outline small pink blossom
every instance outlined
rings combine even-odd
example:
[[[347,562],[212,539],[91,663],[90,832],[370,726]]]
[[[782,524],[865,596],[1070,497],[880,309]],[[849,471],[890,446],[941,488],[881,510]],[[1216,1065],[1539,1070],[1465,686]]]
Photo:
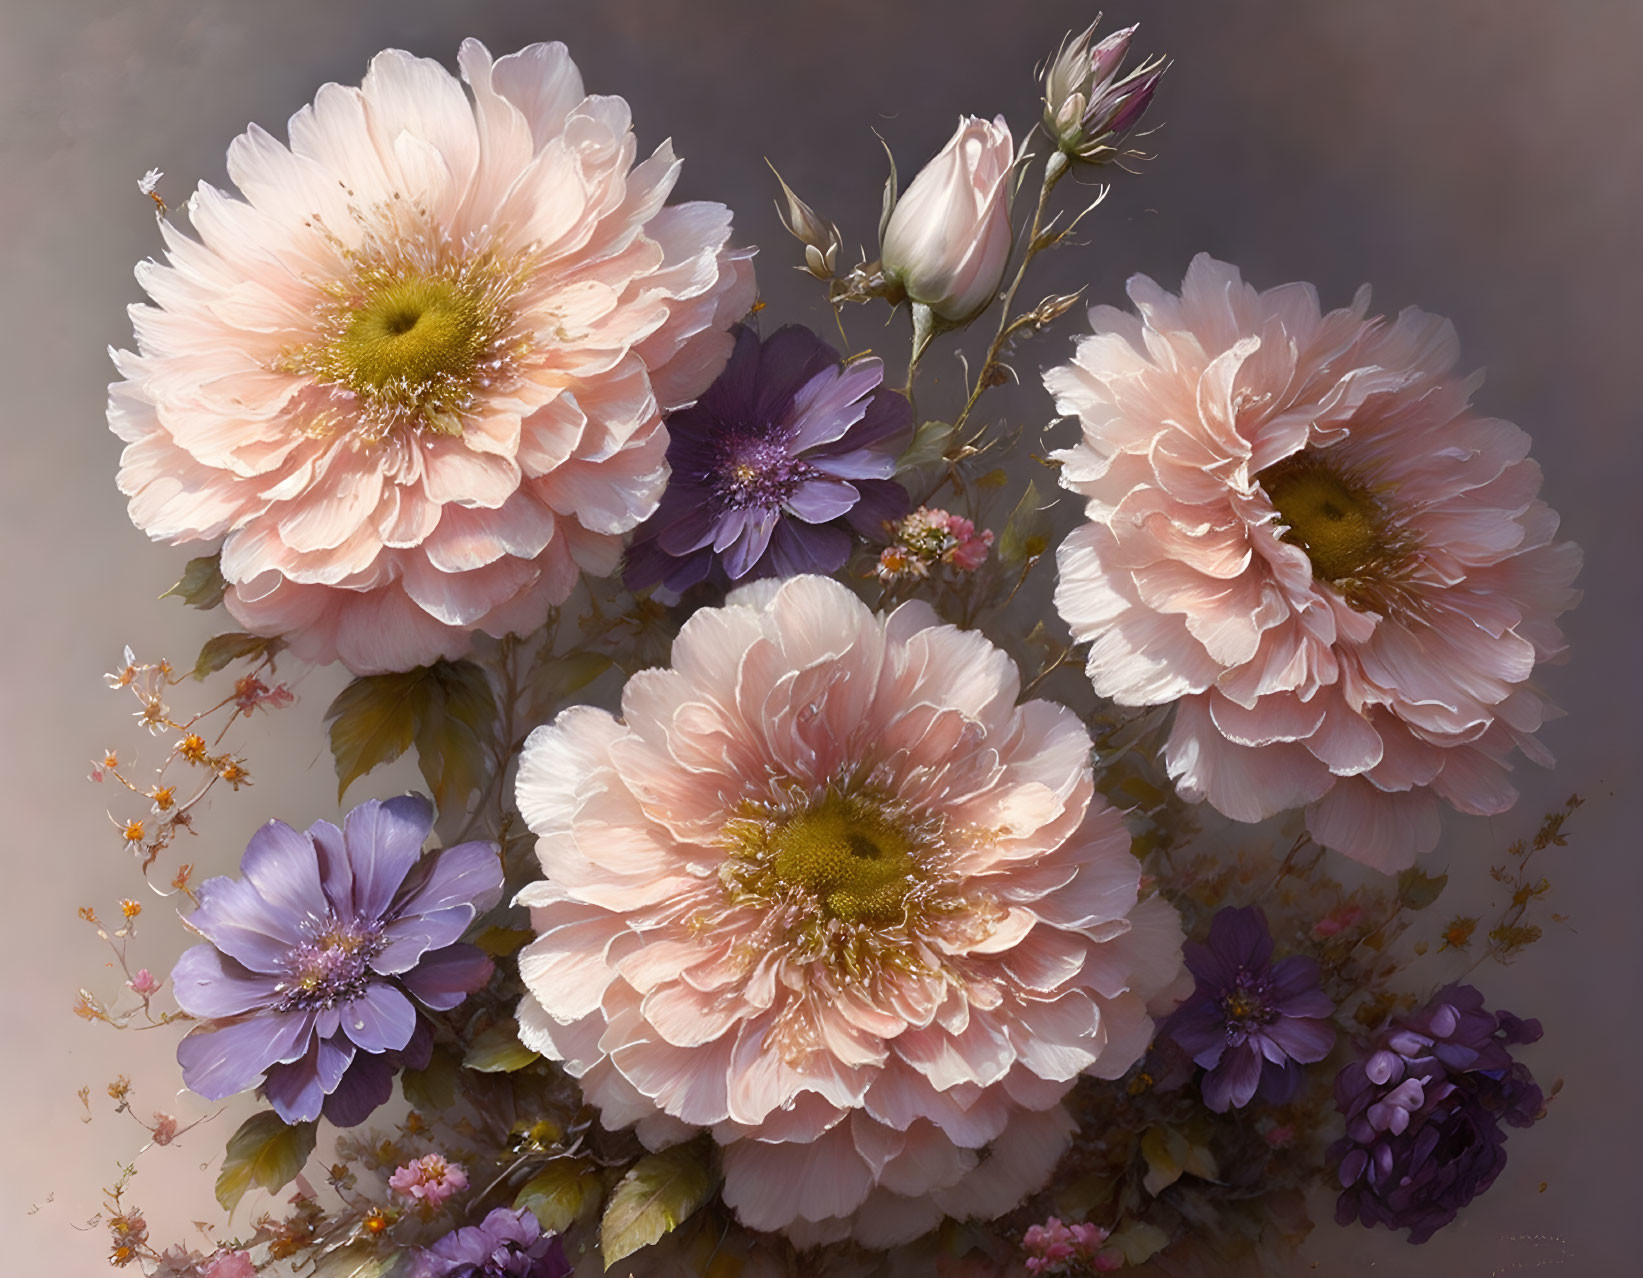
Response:
[[[153,996],[161,987],[161,982],[151,974],[148,969],[144,968],[138,971],[135,976],[127,982],[128,988],[142,997],[147,998]]]
[[[178,1133],[178,1121],[176,1117],[156,1111],[154,1115],[154,1126],[151,1130],[154,1144],[161,1146],[170,1145]]]
[[[891,532],[897,541],[882,552],[876,571],[881,580],[889,581],[928,577],[930,566],[938,562],[950,565],[962,572],[972,572],[984,562],[994,539],[992,531],[978,532],[971,520],[944,510],[921,507],[892,527]]]
[[[1363,907],[1353,904],[1347,904],[1338,907],[1327,914],[1312,927],[1314,937],[1324,938],[1336,935],[1357,923],[1363,915]]]
[[[281,709],[294,703],[295,696],[283,682],[270,689],[257,675],[249,674],[240,678],[235,684],[235,704],[240,713],[247,714],[260,706],[272,709]]]
[[[201,1278],[256,1278],[256,1269],[246,1251],[229,1251],[217,1254],[201,1271]]]
[[[1101,1248],[1108,1236],[1107,1231],[1092,1223],[1082,1222],[1068,1226],[1055,1216],[1051,1216],[1042,1224],[1029,1227],[1023,1236],[1023,1249],[1028,1252],[1026,1267],[1029,1273],[1057,1275],[1075,1273],[1092,1265],[1097,1272],[1107,1272],[1117,1267],[1110,1253],[1101,1252]]]
[[[405,1198],[420,1201],[431,1211],[437,1209],[448,1199],[469,1186],[464,1166],[449,1162],[441,1154],[431,1153],[400,1166],[389,1179],[390,1188]]]
[[[1293,1144],[1296,1134],[1294,1126],[1283,1124],[1276,1124],[1263,1132],[1263,1139],[1273,1149],[1283,1149]]]

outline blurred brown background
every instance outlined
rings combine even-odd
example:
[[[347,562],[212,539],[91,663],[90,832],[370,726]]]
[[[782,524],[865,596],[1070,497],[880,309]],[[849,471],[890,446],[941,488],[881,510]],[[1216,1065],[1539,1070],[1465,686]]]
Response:
[[[0,383],[4,396],[3,772],[9,815],[3,973],[5,1270],[22,1275],[102,1273],[105,1234],[82,1229],[105,1185],[147,1138],[102,1095],[115,1071],[133,1076],[138,1112],[213,1113],[175,1091],[171,1032],[117,1035],[69,1015],[78,986],[112,996],[118,982],[74,908],[92,903],[106,916],[137,886],[103,811],[117,796],[85,783],[86,761],[108,744],[139,745],[125,705],[100,686],[123,644],[188,661],[212,621],[155,596],[175,578],[187,554],[149,544],[129,526],[112,482],[119,446],[103,425],[104,347],[131,341],[123,306],[139,297],[130,267],[159,244],[137,177],[155,165],[175,206],[199,179],[222,183],[225,145],[252,119],[275,131],[327,79],[357,83],[371,52],[393,44],[452,63],[461,36],[477,35],[499,54],[540,38],[568,41],[591,90],[629,98],[644,146],[671,135],[686,163],[680,194],[730,203],[743,241],[759,244],[768,318],[823,320],[772,210],[766,155],[856,243],[873,240],[882,170],[877,127],[909,176],[965,112],[1008,115],[1019,138],[1036,116],[1033,67],[1094,8],[1064,2],[655,0],[547,3],[542,0],[80,0],[55,6],[7,0],[0,7]],[[1488,860],[1574,788],[1588,796],[1569,849],[1550,864],[1555,908],[1571,917],[1511,969],[1482,968],[1475,978],[1496,1001],[1545,1021],[1546,1038],[1528,1057],[1543,1080],[1568,1080],[1547,1122],[1510,1138],[1511,1162],[1495,1189],[1427,1247],[1322,1223],[1311,1250],[1324,1273],[1508,1274],[1530,1269],[1581,1277],[1635,1274],[1643,1017],[1638,761],[1643,307],[1643,7],[1631,0],[1378,0],[1374,4],[1297,0],[1112,0],[1104,29],[1141,20],[1137,47],[1175,57],[1153,110],[1155,163],[1117,184],[1080,249],[1055,256],[1037,279],[1043,293],[1088,283],[1093,300],[1120,301],[1124,276],[1141,269],[1172,285],[1201,248],[1238,263],[1258,285],[1308,278],[1337,306],[1369,280],[1381,310],[1416,304],[1456,320],[1467,364],[1490,370],[1478,404],[1533,433],[1549,497],[1587,553],[1584,603],[1568,622],[1574,660],[1546,680],[1570,713],[1543,734],[1561,761],[1554,775],[1522,769],[1523,803],[1506,818],[1450,821],[1440,861],[1481,896]],[[272,814],[302,825],[336,809],[318,720],[339,678],[327,670],[304,680],[299,704],[251,741],[256,787],[210,812],[186,854],[210,871],[230,869],[249,830]],[[134,1192],[162,1238],[212,1215],[209,1168],[237,1116],[221,1119],[141,1158]],[[135,954],[162,974],[184,938],[163,908],[150,908]],[[1023,353],[1024,375],[1065,356],[1068,337],[1052,335]],[[1021,422],[1048,417],[1044,397],[1020,392],[1009,404]],[[410,777],[395,772],[369,786],[390,793]],[[89,1126],[74,1092],[93,1088]]]

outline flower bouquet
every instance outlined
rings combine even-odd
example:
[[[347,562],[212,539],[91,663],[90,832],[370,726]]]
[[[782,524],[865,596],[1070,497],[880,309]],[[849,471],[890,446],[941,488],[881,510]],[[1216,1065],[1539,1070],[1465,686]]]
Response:
[[[148,893],[170,898],[196,943],[160,978],[133,953],[144,893],[83,916],[115,953],[125,990],[82,993],[79,1014],[111,1025],[172,1027],[182,1084],[209,1102],[255,1092],[258,1109],[227,1137],[215,1191],[226,1216],[189,1241],[150,1238],[133,1165],[107,1192],[112,1263],[171,1278],[641,1275],[1166,1274],[1284,1266],[1332,1198],[1335,1226],[1396,1229],[1421,1244],[1502,1174],[1509,1130],[1537,1122],[1553,1095],[1513,1054],[1540,1026],[1487,1003],[1466,974],[1537,940],[1547,887],[1538,858],[1560,844],[1578,799],[1525,828],[1493,873],[1504,902],[1493,916],[1438,913],[1446,876],[1423,871],[1443,812],[1507,813],[1516,758],[1546,763],[1537,667],[1558,657],[1580,557],[1543,501],[1525,433],[1474,410],[1451,325],[1421,311],[1374,315],[1367,292],[1332,310],[1305,283],[1259,288],[1208,255],[1187,263],[1177,291],[1136,275],[1126,304],[1091,299],[1055,262],[1116,181],[1143,180],[1147,119],[1168,64],[1093,26],[1049,53],[1032,127],[969,116],[904,186],[892,159],[872,257],[776,175],[777,206],[836,322],[825,334],[766,315],[726,206],[669,200],[681,166],[667,144],[641,159],[624,100],[588,92],[567,48],[544,43],[498,58],[470,39],[447,67],[389,49],[354,87],[325,84],[279,139],[253,126],[228,151],[234,194],[200,185],[181,228],[148,173],[162,237],[108,401],[132,521],[153,539],[195,550],[172,593],[222,621],[191,664],[127,655],[110,677],[165,749],[153,776],[108,753],[93,776],[134,796],[114,821]],[[227,874],[197,876],[179,841],[209,834],[208,802],[251,781],[250,724],[293,701],[293,670],[338,663],[353,676],[326,713],[339,790],[406,755],[424,792],[359,802],[310,823],[268,819]],[[988,392],[1043,381],[1039,418],[1011,425]],[[181,1137],[176,1117],[141,1118],[122,1079],[109,1090],[161,1146]]]

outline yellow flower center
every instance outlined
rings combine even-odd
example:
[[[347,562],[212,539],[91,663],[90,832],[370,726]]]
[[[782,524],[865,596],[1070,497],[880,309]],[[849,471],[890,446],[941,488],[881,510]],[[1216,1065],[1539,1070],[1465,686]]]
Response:
[[[349,369],[349,382],[362,392],[382,394],[401,388],[408,390],[471,377],[486,347],[486,326],[481,297],[449,280],[412,277],[389,281],[363,301],[344,331],[336,349],[337,359]]]
[[[918,879],[912,844],[905,833],[871,806],[832,795],[818,805],[782,823],[769,833],[772,871],[781,882],[802,888],[814,896],[828,915],[849,922],[887,924],[903,916],[905,897]]]
[[[459,436],[482,392],[510,381],[513,364],[528,344],[516,328],[511,304],[526,274],[527,262],[504,263],[486,254],[447,260],[432,256],[361,261],[352,278],[329,287],[317,314],[319,340],[287,356],[284,369],[309,376],[318,384],[352,396],[349,416],[364,425],[367,439],[380,438],[401,423],[422,431]],[[314,426],[328,430],[335,413],[326,413]]]
[[[1306,454],[1263,471],[1258,478],[1286,528],[1282,536],[1305,551],[1316,576],[1331,583],[1360,576],[1382,556],[1385,547],[1379,510],[1370,492],[1353,484]]]

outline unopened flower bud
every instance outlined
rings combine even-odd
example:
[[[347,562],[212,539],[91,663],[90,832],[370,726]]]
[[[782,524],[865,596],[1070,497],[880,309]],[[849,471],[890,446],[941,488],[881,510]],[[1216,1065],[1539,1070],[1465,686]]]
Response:
[[[1112,34],[1091,47],[1095,24],[1065,42],[1050,63],[1044,79],[1044,124],[1061,150],[1071,158],[1089,163],[1102,163],[1120,156],[1123,137],[1135,127],[1149,104],[1166,65],[1162,58],[1150,58],[1124,75],[1122,66],[1136,29],[1134,25]]]
[[[838,254],[842,246],[842,238],[836,226],[822,218],[788,186],[772,164],[771,168],[781,187],[785,203],[778,202],[777,210],[785,228],[805,246],[805,269],[818,279],[829,280],[835,277]]]
[[[944,321],[965,322],[987,306],[998,291],[1011,251],[1010,198],[1014,143],[1002,115],[992,122],[965,116],[950,141],[921,170],[891,211],[883,236],[882,261],[885,275],[896,282],[913,301],[926,305]]]

